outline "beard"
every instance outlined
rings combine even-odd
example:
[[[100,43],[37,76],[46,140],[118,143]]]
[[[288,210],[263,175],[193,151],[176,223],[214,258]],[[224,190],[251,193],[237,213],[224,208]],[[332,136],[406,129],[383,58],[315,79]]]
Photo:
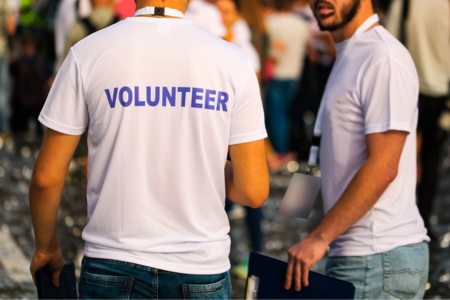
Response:
[[[323,24],[320,19],[325,19],[336,15],[336,12],[333,12],[326,15],[319,15],[315,8],[313,9],[314,15],[318,23],[319,27],[321,31],[334,31],[343,27],[353,20],[360,8],[360,0],[353,0],[349,5],[343,6],[340,12],[341,18],[340,20],[336,20],[330,24]],[[326,1],[320,1],[316,3],[315,7],[322,2],[327,4],[331,6],[330,4],[326,3]]]

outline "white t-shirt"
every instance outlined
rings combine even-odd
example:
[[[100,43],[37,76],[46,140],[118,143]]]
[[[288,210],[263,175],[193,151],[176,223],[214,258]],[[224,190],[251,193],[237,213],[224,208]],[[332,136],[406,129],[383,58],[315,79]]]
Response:
[[[272,47],[269,49],[270,54],[276,61],[274,73],[274,79],[282,79],[296,80],[301,75],[306,52],[306,46],[310,36],[310,31],[307,23],[294,13],[274,13],[267,18],[267,29],[269,38],[271,44],[276,43],[284,45],[284,49],[280,49]]]
[[[346,232],[335,240],[330,249],[330,256],[343,256],[366,255],[388,251],[399,246],[421,242],[428,239],[423,221],[418,211],[415,194],[416,178],[416,129],[418,113],[418,79],[412,59],[406,49],[382,27],[379,26],[362,34],[348,52],[335,76],[336,80],[327,86],[326,95],[323,100],[325,104],[320,152],[322,179],[322,189],[325,211],[329,211],[339,199],[350,182],[367,158],[366,135],[394,130],[409,132],[400,158],[398,176],[389,186],[372,209]],[[342,54],[348,44],[348,40],[337,45],[337,66],[342,58]]]
[[[213,36],[186,20],[163,18],[131,17],[85,38],[73,47],[58,74],[39,118],[45,126],[66,134],[81,135],[88,126],[89,163],[87,192],[88,210],[88,222],[83,232],[83,238],[86,242],[85,254],[91,257],[115,259],[175,272],[194,274],[217,274],[229,269],[229,223],[224,209],[225,193],[224,169],[229,145],[264,139],[267,135],[264,124],[264,117],[257,79],[248,59],[239,48]]]
[[[224,37],[226,33],[226,30],[223,24],[221,14],[218,8],[214,5],[207,2],[203,0],[191,0],[185,13],[186,19],[190,20],[199,26],[213,34],[219,37]]]

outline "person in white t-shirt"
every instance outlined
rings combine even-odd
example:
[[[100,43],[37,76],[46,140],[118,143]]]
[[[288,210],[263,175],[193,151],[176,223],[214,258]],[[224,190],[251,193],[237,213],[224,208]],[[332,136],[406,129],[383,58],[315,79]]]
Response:
[[[296,89],[296,84],[302,74],[303,64],[305,58],[307,45],[310,37],[310,31],[306,22],[293,12],[293,0],[281,0],[273,2],[275,11],[267,17],[266,23],[268,36],[270,44],[268,54],[274,66],[273,75],[266,83],[265,90],[265,102],[268,134],[273,147],[279,155],[281,162],[285,156],[289,160],[294,157],[291,152],[292,148],[290,144],[291,117],[292,105],[294,101]]]
[[[217,0],[216,4],[218,8],[221,13],[223,24],[226,30],[226,35],[225,33],[224,39],[238,46],[247,54],[251,61],[255,71],[259,75],[261,68],[260,58],[255,48],[252,44],[252,36],[251,31],[247,23],[240,15],[240,13],[236,3],[232,0]]]
[[[87,194],[88,220],[82,236],[86,243],[79,286],[80,298],[230,298],[229,261],[229,223],[224,209],[225,197],[243,205],[259,208],[268,196],[268,172],[265,157],[265,139],[267,135],[257,79],[247,56],[238,48],[208,33],[182,17],[186,7],[186,0],[138,0],[135,16],[92,34],[72,47],[55,80],[39,119],[48,128],[34,170],[30,191],[30,207],[36,238],[36,248],[30,268],[33,275],[37,269],[48,264],[53,271],[53,282],[57,285],[62,263],[61,251],[56,235],[56,217],[67,168],[82,133],[88,131],[89,162]],[[227,152],[232,159],[227,162]]]
[[[438,190],[440,164],[447,133],[439,125],[441,117],[447,109],[447,103],[450,98],[450,1],[446,0],[423,1],[417,0],[410,0],[406,20],[402,20],[403,0],[394,0],[391,5],[387,25],[387,29],[397,37],[401,39],[410,52],[417,67],[420,87],[419,94],[418,149],[418,173],[419,177],[417,189],[418,206],[427,228],[432,234],[430,221],[433,211],[433,206]]]
[[[9,64],[10,66],[8,43],[8,36],[11,36],[15,34],[19,10],[19,4],[18,0],[2,0],[0,3],[0,134],[8,134],[10,129],[9,118],[10,120],[10,105],[9,101],[10,91]]]
[[[62,63],[65,57],[65,46],[68,35],[71,27],[76,21],[78,17],[87,17],[91,12],[92,8],[91,4],[89,0],[62,0],[60,3],[56,12],[55,19],[54,33],[55,39],[55,49],[56,59],[55,70],[58,70]]]
[[[326,269],[328,275],[352,282],[356,289],[355,299],[419,299],[423,297],[428,275],[428,236],[415,202],[416,164],[415,137],[418,113],[418,77],[411,57],[406,49],[379,24],[370,1],[357,0],[333,1],[309,0],[321,30],[330,31],[337,46],[337,58],[323,98],[315,131],[316,136],[321,135],[320,158],[322,181],[322,193],[326,215],[317,227],[303,240],[289,249],[289,261],[285,285],[288,290],[294,285],[297,290],[308,285],[308,273],[311,267],[321,259],[329,248],[329,256]]]
[[[213,4],[209,3],[205,0],[189,0],[188,7],[186,11],[186,19],[193,21],[197,25],[208,31],[214,35],[220,37],[224,37],[226,34],[226,30],[222,22],[221,14],[217,7]]]

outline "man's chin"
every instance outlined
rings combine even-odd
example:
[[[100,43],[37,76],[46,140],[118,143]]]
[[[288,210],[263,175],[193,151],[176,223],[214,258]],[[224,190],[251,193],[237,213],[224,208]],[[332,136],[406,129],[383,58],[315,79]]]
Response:
[[[335,14],[333,13],[329,13],[331,14],[321,15],[317,15],[316,18],[318,22],[318,24],[321,30],[323,31],[328,30],[325,28],[332,27],[334,26],[333,18]]]
[[[322,31],[332,31],[336,29],[336,24],[335,24],[332,22],[318,22],[319,28]]]

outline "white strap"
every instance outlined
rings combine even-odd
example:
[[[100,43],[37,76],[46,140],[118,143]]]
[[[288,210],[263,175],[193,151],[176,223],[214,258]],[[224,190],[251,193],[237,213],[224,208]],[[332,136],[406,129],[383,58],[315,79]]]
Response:
[[[136,10],[134,16],[151,15],[160,15],[170,17],[184,18],[184,13],[176,9],[171,8],[167,7],[160,7],[149,6]]]

